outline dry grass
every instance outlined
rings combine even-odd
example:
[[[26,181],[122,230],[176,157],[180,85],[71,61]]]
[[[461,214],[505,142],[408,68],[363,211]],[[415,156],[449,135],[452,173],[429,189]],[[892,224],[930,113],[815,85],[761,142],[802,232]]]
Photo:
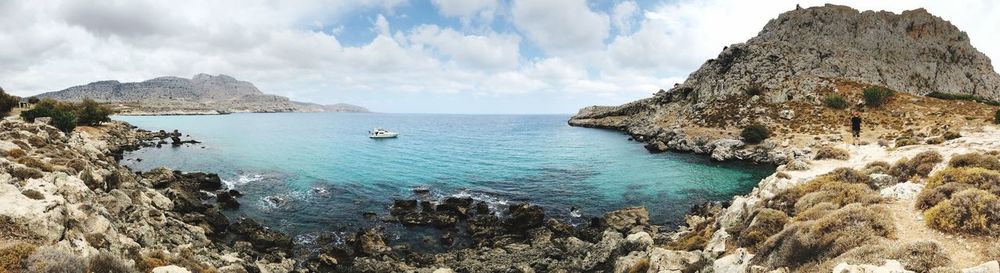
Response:
[[[28,167],[39,169],[47,172],[51,172],[53,170],[53,166],[50,164],[40,160],[33,157],[22,157],[17,160],[17,162],[24,165]]]
[[[715,231],[714,220],[710,219],[701,223],[694,227],[690,227],[691,231],[683,235],[676,240],[668,243],[666,247],[673,250],[678,250],[691,251],[703,249],[711,238]]]
[[[788,215],[795,216],[803,212],[809,211],[813,207],[823,203],[829,203],[839,207],[852,203],[873,204],[885,201],[870,186],[868,176],[849,168],[839,168],[805,183],[800,184],[778,194],[766,202],[766,207],[782,211]]]
[[[839,160],[848,160],[850,157],[849,153],[846,150],[830,146],[823,146],[818,149],[815,156],[814,155],[814,160],[834,159]]]
[[[33,168],[23,167],[15,167],[13,171],[11,171],[11,175],[16,178],[23,180],[31,179],[36,178],[42,178],[43,176],[42,172],[38,170]]]
[[[954,155],[949,162],[949,166],[954,167],[977,167],[987,169],[1000,171],[1000,160],[997,156],[993,155],[977,153],[970,153],[966,154]]]
[[[742,227],[726,231],[737,236],[736,244],[742,247],[746,247],[755,250],[771,236],[780,232],[789,221],[788,216],[783,212],[772,209],[763,208],[756,211],[751,220]]]
[[[644,273],[648,271],[650,266],[650,263],[649,258],[645,258],[640,259],[636,264],[630,267],[627,271],[629,273]]]
[[[772,268],[787,267],[794,269],[806,266],[810,266],[828,261],[856,248],[877,242],[881,239],[892,239],[895,235],[895,228],[891,213],[886,207],[874,205],[850,204],[813,221],[796,222],[786,225],[785,229],[773,236],[765,242],[750,263]]]
[[[918,241],[899,245],[895,242],[887,240],[879,240],[879,242],[855,248],[810,270],[817,272],[821,271],[828,272],[837,264],[841,263],[858,264],[882,264],[886,259],[897,260],[908,270],[919,272],[927,272],[934,268],[950,265],[951,260],[940,245],[932,241]]]
[[[22,261],[33,253],[34,253],[37,247],[35,245],[21,242],[18,242],[0,249],[0,269],[4,272],[22,272],[23,268]]]
[[[981,235],[995,235],[1000,234],[1000,198],[989,192],[977,189],[968,189],[953,195],[950,199],[942,201],[924,212],[925,221],[930,227],[947,232],[976,234]]]
[[[14,159],[18,159],[27,155],[27,153],[22,149],[18,148],[14,148],[8,151],[7,152],[7,156]]]
[[[28,272],[39,273],[86,273],[86,266],[83,259],[55,247],[45,246],[39,248],[23,262]]]
[[[917,177],[927,177],[929,174],[937,164],[942,162],[943,160],[942,156],[936,151],[926,151],[916,155],[912,159],[904,158],[898,160],[890,170],[889,174],[895,176],[902,182]]]
[[[90,257],[88,262],[89,268],[89,272],[96,273],[134,273],[138,272],[128,263],[125,260],[107,252],[103,252]]]
[[[888,162],[882,161],[877,161],[866,164],[862,171],[868,175],[874,174],[878,173],[889,174],[892,167]]]

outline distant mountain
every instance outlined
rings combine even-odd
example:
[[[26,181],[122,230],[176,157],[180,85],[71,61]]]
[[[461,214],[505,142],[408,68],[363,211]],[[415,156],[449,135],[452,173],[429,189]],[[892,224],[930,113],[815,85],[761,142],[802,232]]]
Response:
[[[346,104],[322,105],[292,101],[285,97],[263,93],[250,82],[242,81],[226,75],[213,76],[206,74],[199,74],[190,79],[175,77],[160,77],[141,82],[122,83],[117,81],[101,81],[37,95],[40,98],[51,98],[61,100],[77,101],[87,98],[110,103],[126,114],[213,114],[239,112],[369,112],[363,107]]]

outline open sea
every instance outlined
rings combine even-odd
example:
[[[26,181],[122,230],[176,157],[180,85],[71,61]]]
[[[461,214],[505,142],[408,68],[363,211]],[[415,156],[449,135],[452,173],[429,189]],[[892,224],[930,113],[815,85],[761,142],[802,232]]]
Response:
[[[578,224],[609,211],[631,206],[644,206],[649,209],[652,222],[672,228],[683,222],[683,214],[693,205],[708,200],[729,200],[733,195],[748,193],[760,179],[774,172],[774,166],[713,162],[706,156],[672,153],[652,154],[620,132],[567,126],[568,115],[456,115],[356,113],[270,113],[203,116],[114,116],[146,130],[177,130],[203,143],[178,147],[146,148],[126,154],[123,163],[138,172],[162,166],[184,171],[217,172],[227,185],[245,194],[240,200],[242,208],[229,214],[247,215],[264,224],[290,232],[303,239],[320,232],[345,231],[380,223],[362,216],[365,211],[384,216],[393,199],[414,198],[413,188],[427,187],[435,197],[465,195],[487,202],[499,209],[516,202],[529,202],[543,206],[547,216]],[[379,126],[402,134],[396,139],[369,139],[366,132]],[[580,215],[571,214],[572,207],[579,208]]]

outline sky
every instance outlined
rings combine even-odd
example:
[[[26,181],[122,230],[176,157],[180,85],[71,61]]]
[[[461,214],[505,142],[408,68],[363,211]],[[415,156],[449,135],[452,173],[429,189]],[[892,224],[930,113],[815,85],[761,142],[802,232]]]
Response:
[[[595,0],[220,0],[60,0],[30,1],[0,0],[0,85],[10,93],[26,96],[101,80],[140,81],[162,76],[191,77],[197,73],[224,74],[254,83],[262,92],[286,96],[294,100],[329,104],[343,102],[365,106],[380,112],[419,113],[573,113],[588,105],[615,105],[650,96],[655,91],[672,87],[728,45],[743,42],[757,34],[768,21],[800,4],[805,8],[832,1],[649,0],[625,1]],[[1000,2],[989,0],[945,1],[853,0],[832,2],[864,10],[885,10],[898,12],[922,7],[967,31],[973,45],[996,61],[1000,55]]]

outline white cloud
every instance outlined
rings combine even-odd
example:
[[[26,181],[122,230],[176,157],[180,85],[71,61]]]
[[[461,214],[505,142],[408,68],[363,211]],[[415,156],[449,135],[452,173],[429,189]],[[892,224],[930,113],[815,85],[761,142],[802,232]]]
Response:
[[[450,17],[469,17],[474,15],[483,10],[494,10],[497,6],[497,0],[432,0],[432,2],[438,9],[441,14]]]
[[[472,68],[491,70],[516,68],[520,58],[519,47],[520,39],[517,35],[491,33],[484,35],[465,35],[451,28],[442,29],[434,25],[423,25],[414,29],[408,39],[414,43],[430,46],[440,54],[462,65]]]
[[[268,0],[173,1],[131,0],[57,0],[49,1],[0,1],[0,85],[18,95],[28,95],[106,79],[136,81],[164,75],[189,76],[199,73],[227,74],[256,83],[262,90],[296,99],[332,103],[346,100],[384,111],[442,112],[465,111],[568,112],[589,104],[617,104],[648,96],[657,90],[669,88],[728,45],[746,41],[780,13],[793,9],[798,2],[804,7],[824,4],[821,0],[780,1],[680,0],[641,8],[635,1],[623,1],[599,11],[584,0],[533,1],[433,0],[439,14],[460,20],[462,27],[432,25],[417,13],[397,14],[396,9],[406,6],[406,0],[307,0],[275,2]],[[859,9],[900,11],[922,7],[967,31],[974,45],[995,60],[1000,58],[1000,38],[995,27],[1000,25],[1000,4],[987,0],[968,0],[957,4],[929,1],[871,1],[849,0],[845,3]],[[369,20],[363,27],[337,19],[346,15]],[[359,31],[371,36],[368,41],[344,40]],[[412,27],[404,22],[422,22]]]
[[[631,33],[634,17],[639,13],[640,9],[638,5],[635,1],[625,1],[619,3],[614,6],[611,13],[612,17],[612,24],[620,34],[626,34]]]
[[[570,53],[601,48],[608,35],[610,26],[608,17],[605,13],[596,12],[590,9],[585,0],[555,0],[545,1],[523,0],[514,0],[512,7],[513,21],[516,27],[526,34],[526,36],[548,52],[552,54]]]

